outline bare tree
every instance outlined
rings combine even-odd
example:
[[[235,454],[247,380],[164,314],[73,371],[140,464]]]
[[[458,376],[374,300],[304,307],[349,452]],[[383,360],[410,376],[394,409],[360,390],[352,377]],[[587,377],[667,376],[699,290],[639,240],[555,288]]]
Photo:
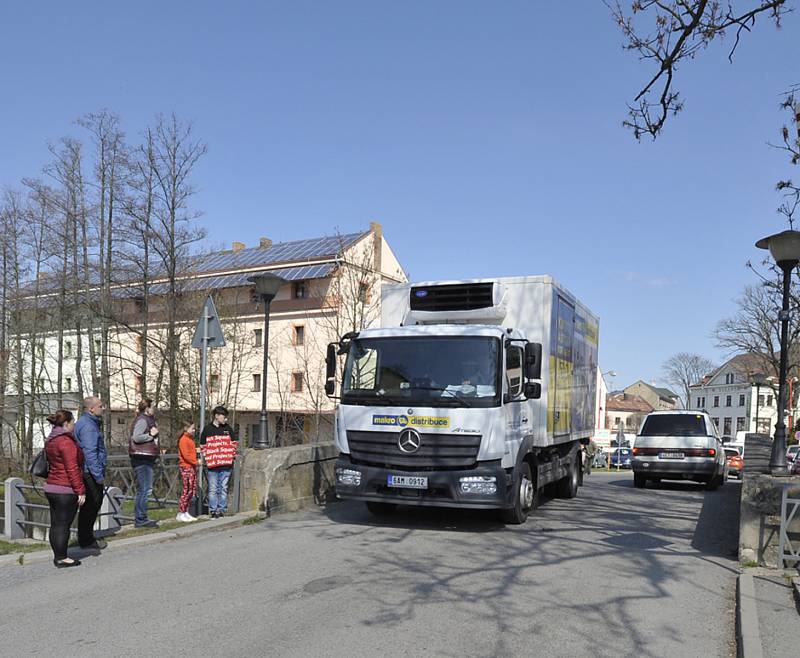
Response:
[[[662,366],[665,381],[680,389],[683,394],[683,405],[685,409],[690,408],[690,401],[691,385],[699,383],[703,376],[711,373],[716,367],[712,361],[698,354],[684,352],[680,352],[669,358]]]
[[[188,267],[189,247],[203,238],[205,234],[194,222],[201,213],[190,209],[190,201],[196,191],[191,182],[191,176],[196,165],[207,150],[206,144],[194,137],[192,124],[180,121],[173,113],[170,117],[158,116],[154,127],[147,130],[148,142],[152,147],[149,156],[154,185],[152,217],[154,228],[152,246],[161,270],[160,274],[166,279],[166,292],[163,297],[166,310],[166,368],[168,376],[168,399],[170,411],[170,433],[175,434],[180,406],[178,361],[179,345],[178,323],[180,319],[180,274]]]
[[[719,0],[633,0],[626,10],[619,0],[605,0],[625,38],[623,47],[638,54],[640,60],[653,64],[655,69],[651,77],[628,106],[628,118],[623,123],[639,140],[644,134],[656,139],[670,115],[674,116],[683,109],[683,101],[673,85],[676,72],[681,65],[689,62],[716,40],[722,40],[730,31],[735,36],[727,57],[731,61],[742,36],[752,30],[760,16],[766,17],[779,27],[784,16],[792,10],[787,4],[787,0],[750,0],[734,8],[734,0],[723,2]]]
[[[735,315],[719,322],[715,330],[715,337],[718,346],[732,353],[744,353],[753,355],[763,364],[762,373],[777,379],[780,357],[780,321],[775,310],[781,307],[782,291],[780,280],[765,280],[764,285],[756,286],[747,286],[742,294],[736,301],[737,311]],[[798,281],[795,275],[792,287],[788,336],[788,374],[795,377],[800,371],[800,305]]]

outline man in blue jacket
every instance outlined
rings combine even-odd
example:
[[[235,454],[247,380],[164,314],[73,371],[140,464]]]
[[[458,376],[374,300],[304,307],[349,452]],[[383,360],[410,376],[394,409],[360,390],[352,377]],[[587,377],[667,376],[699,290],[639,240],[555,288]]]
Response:
[[[84,411],[75,426],[75,437],[84,452],[84,480],[86,491],[85,503],[80,509],[78,520],[78,543],[83,549],[102,549],[108,545],[103,539],[94,537],[94,527],[103,499],[107,454],[103,436],[101,418],[106,405],[98,397],[88,397],[83,402]]]

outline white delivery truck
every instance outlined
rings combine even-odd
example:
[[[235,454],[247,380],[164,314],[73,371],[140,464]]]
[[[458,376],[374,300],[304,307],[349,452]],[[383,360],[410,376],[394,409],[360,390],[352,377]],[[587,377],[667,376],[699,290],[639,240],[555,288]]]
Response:
[[[335,466],[335,485],[338,498],[362,500],[374,514],[389,514],[399,504],[501,510],[506,523],[523,523],[545,486],[552,495],[574,498],[582,481],[580,442],[588,442],[595,425],[595,394],[598,347],[598,318],[548,275],[506,278],[431,282],[385,286],[382,291],[382,327],[349,333],[328,347],[326,393],[335,393],[338,355],[346,355],[335,422],[335,437],[340,453]]]

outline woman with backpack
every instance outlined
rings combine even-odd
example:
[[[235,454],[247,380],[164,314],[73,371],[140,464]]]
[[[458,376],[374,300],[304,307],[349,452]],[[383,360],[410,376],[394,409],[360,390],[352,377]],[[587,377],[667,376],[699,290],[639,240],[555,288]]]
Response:
[[[154,464],[160,453],[158,438],[159,432],[155,418],[153,404],[151,399],[145,398],[138,405],[138,414],[132,422],[129,440],[129,453],[131,464],[137,480],[137,493],[135,501],[135,528],[153,528],[158,527],[158,523],[148,518],[148,499],[153,487],[153,480]]]
[[[47,417],[48,422],[52,425],[52,429],[45,443],[45,451],[49,468],[44,492],[50,506],[50,524],[49,539],[54,555],[54,565],[59,568],[79,566],[81,561],[66,556],[71,524],[79,507],[85,503],[85,487],[83,477],[84,458],[83,453],[74,436],[74,416],[70,411],[61,409]]]

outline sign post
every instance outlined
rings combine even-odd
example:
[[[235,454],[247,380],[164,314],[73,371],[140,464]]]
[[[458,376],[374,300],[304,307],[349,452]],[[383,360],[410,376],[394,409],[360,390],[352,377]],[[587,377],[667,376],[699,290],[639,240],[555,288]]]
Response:
[[[209,295],[202,310],[192,342],[192,347],[201,349],[200,400],[200,423],[197,431],[201,433],[205,425],[207,378],[207,353],[209,348],[226,346],[218,314],[211,296]],[[202,512],[203,488],[203,470],[201,461],[198,472],[196,502],[194,508],[195,516],[200,516]]]

